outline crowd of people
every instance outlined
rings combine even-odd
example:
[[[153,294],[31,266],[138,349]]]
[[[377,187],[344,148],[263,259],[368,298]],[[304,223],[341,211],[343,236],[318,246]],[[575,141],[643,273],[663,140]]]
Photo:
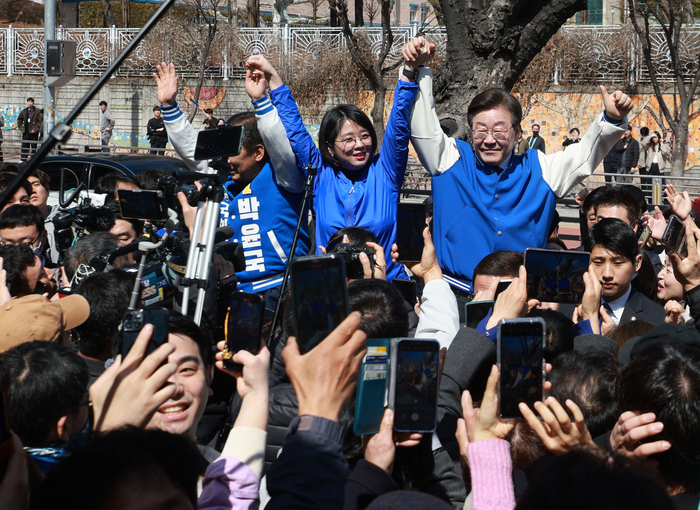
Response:
[[[506,509],[613,508],[697,509],[700,499],[700,288],[700,227],[688,193],[666,186],[667,208],[650,207],[643,191],[631,184],[605,186],[580,194],[581,250],[590,253],[590,266],[540,275],[529,285],[523,257],[526,248],[563,247],[556,237],[555,204],[597,167],[625,134],[632,101],[625,93],[601,91],[604,109],[580,138],[577,129],[565,150],[546,155],[536,132],[520,151],[522,110],[516,98],[497,88],[477,94],[468,111],[473,143],[448,137],[441,130],[432,95],[431,43],[420,36],[403,47],[404,62],[380,150],[372,121],[355,105],[334,105],[323,118],[317,147],[303,125],[291,92],[262,54],[247,60],[246,88],[255,110],[234,115],[224,124],[244,127],[240,153],[223,161],[194,161],[197,132],[177,107],[178,77],[173,64],[160,63],[154,76],[160,107],[150,128],[155,139],[165,131],[183,162],[203,176],[198,186],[224,186],[219,217],[239,255],[215,249],[207,281],[194,282],[205,290],[201,322],[182,312],[187,252],[199,243],[187,236],[196,230],[197,210],[181,189],[171,207],[178,210],[166,225],[122,216],[119,190],[154,189],[167,174],[154,169],[135,176],[106,175],[95,186],[106,205],[65,210],[47,205],[52,182],[35,169],[0,209],[0,383],[6,415],[0,426],[0,509],[207,508],[329,509],[440,508]],[[394,432],[394,410],[385,409],[378,432],[358,437],[353,431],[358,382],[369,339],[433,339],[442,347],[438,361],[416,355],[398,368],[404,387],[437,403],[435,432]],[[282,286],[286,264],[297,257],[334,251],[341,244],[357,250],[360,268],[347,279],[348,316],[316,346],[302,355],[296,340],[292,292]],[[397,204],[406,169],[409,139],[432,180],[432,211],[422,231],[424,245],[419,262],[408,262],[397,243]],[[232,291],[261,294],[265,304],[265,343],[257,354],[239,350],[232,359],[243,371],[224,366],[225,324]],[[504,320],[530,317],[547,325],[542,344],[528,343],[527,355],[505,354],[497,366],[499,328]],[[127,328],[125,315],[152,305],[169,309],[163,322]],[[687,249],[677,254],[663,239],[671,214],[684,223]],[[500,386],[513,394],[520,420],[499,417]],[[493,301],[481,322],[464,326],[466,303]],[[410,278],[418,283],[418,300],[407,299],[391,281]],[[0,172],[0,193],[7,189],[22,169],[6,164]],[[311,213],[301,207],[312,168]],[[308,306],[329,300],[307,285]],[[156,255],[143,253],[146,242],[167,241]],[[545,302],[545,296],[564,296],[574,304]],[[546,391],[532,406],[517,400]],[[294,254],[292,247],[299,215],[302,220]],[[273,330],[270,323],[277,307],[281,317]]]

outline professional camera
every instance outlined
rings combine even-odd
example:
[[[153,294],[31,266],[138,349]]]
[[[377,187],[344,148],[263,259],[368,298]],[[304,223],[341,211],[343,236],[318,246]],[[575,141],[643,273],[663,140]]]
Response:
[[[368,247],[354,247],[349,244],[343,243],[339,243],[332,248],[328,253],[334,253],[342,256],[345,261],[346,277],[350,279],[364,279],[364,271],[360,259],[360,254],[364,253],[368,256],[370,263],[370,267],[374,269],[376,251],[372,248]]]
[[[178,192],[182,191],[187,198],[189,205],[196,206],[199,200],[200,194],[198,190],[194,186],[180,183],[177,179],[172,176],[167,176],[159,179],[154,189],[161,191],[166,199],[169,208],[180,213],[180,204],[178,198],[177,199]]]
[[[91,207],[81,205],[81,206],[69,209],[61,209],[53,216],[52,221],[54,228],[55,247],[62,258],[66,250],[72,246],[76,240],[82,237],[87,232],[91,232],[110,231],[115,223],[115,218],[114,214],[110,209],[102,207]]]

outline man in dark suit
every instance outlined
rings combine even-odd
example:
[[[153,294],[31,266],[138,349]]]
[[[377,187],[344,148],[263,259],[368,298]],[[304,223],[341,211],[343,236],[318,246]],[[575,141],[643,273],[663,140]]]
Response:
[[[528,137],[528,148],[530,149],[539,150],[544,153],[546,153],[546,148],[544,139],[539,135],[540,131],[540,126],[537,124],[533,124],[532,129],[532,136]]]
[[[633,320],[646,320],[655,324],[664,324],[665,314],[663,307],[637,291],[632,284],[633,278],[642,265],[642,257],[634,230],[625,222],[616,218],[603,218],[590,228],[584,249],[591,253],[591,266],[597,278],[602,284],[602,304],[617,326]]]
[[[17,126],[22,134],[22,140],[39,140],[43,121],[43,110],[37,109],[34,105],[34,98],[27,98],[27,108],[23,109],[18,116],[17,121]],[[21,154],[21,161],[26,161],[36,150],[36,143],[26,143],[22,143]]]

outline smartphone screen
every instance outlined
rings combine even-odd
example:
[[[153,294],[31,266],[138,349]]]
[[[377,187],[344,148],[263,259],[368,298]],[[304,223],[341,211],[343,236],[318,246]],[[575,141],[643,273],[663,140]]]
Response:
[[[228,126],[221,128],[201,131],[198,133],[194,157],[196,161],[220,158],[226,158],[230,156],[236,156],[240,153],[243,136],[244,126]]]
[[[494,301],[498,296],[499,294],[503,292],[509,287],[513,280],[512,279],[500,279],[500,280],[497,286],[496,292],[494,297]]]
[[[150,309],[128,310],[124,315],[122,326],[123,337],[122,337],[121,348],[119,352],[124,359],[133,345],[138,335],[145,324],[152,324],[155,328],[147,350],[147,354],[151,353],[158,347],[163,344],[168,342],[169,330],[168,326],[169,314],[168,310],[164,308],[148,308]]]
[[[397,227],[396,242],[401,263],[414,262],[420,262],[424,246],[423,231],[427,225],[426,220],[426,205],[417,203],[399,203],[397,210]]]
[[[505,319],[499,323],[497,342],[498,363],[500,368],[500,374],[498,386],[499,398],[499,416],[504,419],[521,419],[522,415],[518,407],[520,402],[525,402],[531,409],[536,401],[542,401],[544,397],[543,362],[543,342],[545,331],[545,324],[543,319],[539,318]]]
[[[166,200],[161,190],[118,189],[119,204],[122,218],[127,219],[135,219],[151,221],[164,221],[168,219],[167,206]]]
[[[494,305],[494,301],[480,301],[474,302],[474,301],[466,303],[465,308],[465,323],[467,327],[475,329],[479,324],[487,315],[490,309],[492,309]]]
[[[305,354],[316,346],[342,322],[348,316],[347,284],[345,273],[345,263],[343,258],[334,254],[330,254],[321,256],[299,257],[292,261],[291,272],[291,286],[294,324],[296,335],[296,340],[301,354]]]
[[[416,305],[417,301],[416,282],[412,280],[395,278],[392,282],[397,288],[401,293],[404,298],[412,307]]]
[[[684,223],[675,215],[671,215],[668,222],[666,229],[662,238],[662,243],[666,250],[677,254],[682,257],[687,257],[686,242],[686,231]]]
[[[537,299],[541,302],[566,303],[580,303],[585,289],[583,275],[588,269],[590,262],[590,254],[586,252],[576,252],[570,251],[534,249],[528,248],[525,253],[525,267],[527,271],[527,284],[528,298]]]
[[[233,355],[239,351],[244,350],[256,355],[260,352],[264,310],[264,299],[261,295],[238,292],[233,295],[231,304],[228,311],[225,326],[226,345],[222,353],[224,367],[231,370],[242,371],[243,366],[232,361]]]
[[[437,402],[439,375],[439,343],[434,340],[424,340],[400,339],[396,349],[396,360],[391,364],[397,368],[394,377],[394,430],[404,432],[430,432],[435,430],[437,421]]]

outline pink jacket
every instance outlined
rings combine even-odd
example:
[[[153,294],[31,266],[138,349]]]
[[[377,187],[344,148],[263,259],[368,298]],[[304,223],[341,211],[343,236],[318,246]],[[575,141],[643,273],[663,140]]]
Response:
[[[510,454],[510,445],[507,441],[499,439],[477,441],[468,445],[468,454],[472,485],[472,510],[513,510],[515,506],[514,490],[512,480],[512,462]]]

